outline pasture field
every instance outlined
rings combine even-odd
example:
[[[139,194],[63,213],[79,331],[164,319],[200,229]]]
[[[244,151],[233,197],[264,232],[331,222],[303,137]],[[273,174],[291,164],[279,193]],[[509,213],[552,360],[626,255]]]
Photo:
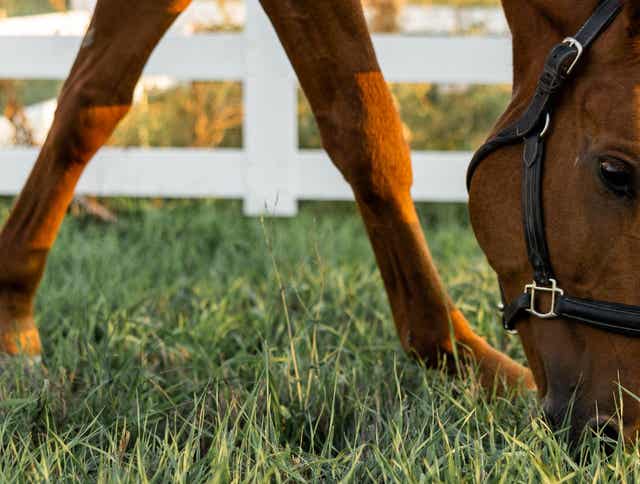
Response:
[[[44,366],[26,370],[20,361],[4,361],[0,374],[0,482],[9,482],[447,482],[634,482],[640,478],[637,449],[617,449],[607,459],[594,436],[587,439],[574,462],[559,438],[547,429],[534,396],[492,395],[482,391],[473,377],[453,380],[440,371],[428,371],[401,352],[379,276],[363,229],[352,204],[304,204],[298,218],[287,220],[244,219],[239,203],[204,201],[136,201],[121,199],[108,202],[121,218],[116,225],[106,225],[82,216],[68,218],[53,253],[38,301],[38,316],[45,347]],[[522,362],[523,356],[517,339],[503,334],[493,308],[497,300],[496,280],[475,243],[463,206],[420,206],[432,250],[452,295],[484,336]],[[0,201],[0,220],[6,219],[11,201]]]

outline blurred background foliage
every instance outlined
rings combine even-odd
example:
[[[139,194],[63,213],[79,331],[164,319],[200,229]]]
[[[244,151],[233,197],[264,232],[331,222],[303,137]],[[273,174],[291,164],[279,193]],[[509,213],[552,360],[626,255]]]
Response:
[[[50,99],[56,96],[63,82],[52,80],[0,80],[0,109],[3,113],[9,103],[18,102],[24,106],[28,106],[34,104]]]
[[[230,148],[242,146],[242,85],[237,82],[193,82],[165,91],[147,93],[134,107],[118,128],[110,140],[110,144],[120,146],[189,147],[223,147]]]
[[[181,84],[166,91],[150,91],[143,96],[116,130],[109,143],[116,146],[169,147],[207,147],[242,148],[242,85],[238,82],[194,82]],[[470,150],[479,146],[510,99],[510,86],[489,86],[481,85],[459,86],[431,84],[393,84],[392,90],[403,120],[407,140],[415,150]],[[9,111],[14,112],[16,104],[27,106],[55,96],[61,84],[54,81],[0,81],[0,109],[8,117]],[[299,91],[298,116],[300,149],[321,149],[321,139],[309,105],[303,93]]]
[[[482,144],[493,124],[505,108],[510,98],[511,93],[510,86],[493,86],[475,85],[462,87],[449,85],[427,84],[393,84],[392,90],[405,127],[405,137],[414,150],[471,150]],[[308,103],[300,91],[299,100],[299,147],[304,148],[320,148],[321,144],[319,132]]]
[[[4,15],[9,16],[15,16],[51,12],[67,10],[69,1],[65,0],[0,0],[0,17]]]

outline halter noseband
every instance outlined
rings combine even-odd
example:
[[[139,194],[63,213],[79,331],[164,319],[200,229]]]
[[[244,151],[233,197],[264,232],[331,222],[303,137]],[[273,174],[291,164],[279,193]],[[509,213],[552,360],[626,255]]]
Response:
[[[550,126],[553,104],[569,76],[598,35],[605,30],[622,10],[622,0],[603,0],[595,11],[574,37],[569,37],[553,48],[547,58],[533,98],[522,116],[489,140],[476,152],[470,164],[467,175],[467,187],[470,187],[475,170],[483,159],[498,148],[517,143],[523,143],[522,203],[524,232],[529,260],[533,270],[533,282],[525,286],[523,294],[503,308],[503,326],[509,331],[514,331],[517,320],[526,312],[543,319],[568,318],[601,329],[630,336],[640,336],[640,306],[631,306],[614,303],[582,299],[566,295],[556,281],[550,261],[549,252],[545,234],[542,199],[542,174],[545,151],[545,136]],[[540,310],[537,298],[542,292],[551,296],[547,310]]]

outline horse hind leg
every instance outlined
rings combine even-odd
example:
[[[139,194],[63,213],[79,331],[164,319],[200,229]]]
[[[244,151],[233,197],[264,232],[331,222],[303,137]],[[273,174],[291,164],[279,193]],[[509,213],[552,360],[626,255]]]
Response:
[[[62,89],[53,125],[33,169],[0,234],[0,352],[36,356],[41,353],[41,345],[33,314],[34,297],[44,271],[48,253],[54,242],[78,180],[86,165],[95,153],[106,141],[130,107],[135,86],[152,51],[175,19],[188,5],[191,0],[98,0],[91,23],[70,73]]]
[[[441,356],[454,353],[456,347],[479,362],[482,382],[491,387],[497,376],[515,385],[524,381],[529,386],[532,381],[530,372],[490,346],[471,329],[461,312],[457,310],[444,289],[430,255],[410,193],[412,178],[410,151],[403,137],[402,126],[390,92],[378,64],[364,18],[360,0],[260,0],[270,18],[289,57],[310,103],[320,129],[325,149],[352,188],[374,250],[388,296],[397,330],[404,349],[426,359],[430,365],[439,365]]]

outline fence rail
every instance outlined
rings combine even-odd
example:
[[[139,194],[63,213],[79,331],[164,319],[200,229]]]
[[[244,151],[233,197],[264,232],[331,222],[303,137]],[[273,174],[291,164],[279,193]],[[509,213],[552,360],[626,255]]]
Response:
[[[247,0],[247,20],[244,32],[165,37],[154,53],[145,71],[146,75],[166,75],[182,80],[236,80],[243,83],[244,109],[244,148],[240,150],[176,148],[123,149],[107,148],[101,150],[84,174],[78,187],[79,192],[110,196],[218,197],[244,199],[245,212],[250,215],[267,212],[276,215],[295,215],[298,200],[347,200],[352,198],[349,187],[322,151],[298,149],[296,79],[271,27],[257,0]],[[391,35],[375,35],[374,44],[387,80],[395,82],[471,83],[494,84],[511,83],[511,49],[509,40],[504,38],[452,37],[443,38]],[[65,79],[81,41],[78,37],[7,37],[0,37],[0,78],[31,79]],[[413,152],[414,196],[418,201],[465,201],[464,172],[471,154],[463,152]],[[29,148],[0,149],[0,194],[15,194],[20,190],[37,155],[37,150]]]

